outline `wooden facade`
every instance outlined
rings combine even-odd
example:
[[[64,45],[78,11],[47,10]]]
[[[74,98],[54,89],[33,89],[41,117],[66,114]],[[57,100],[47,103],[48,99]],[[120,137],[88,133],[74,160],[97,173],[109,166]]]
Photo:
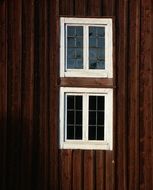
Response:
[[[9,0],[0,0],[0,154],[0,189],[4,190],[72,190],[153,190],[153,0]],[[115,76],[114,83],[116,87],[114,100],[115,104],[114,113],[114,146],[113,151],[75,150],[59,150],[58,142],[59,130],[58,120],[59,114],[58,115],[59,68],[59,15],[83,17],[113,17],[115,21],[114,28],[114,62]],[[64,80],[62,85],[68,82]]]

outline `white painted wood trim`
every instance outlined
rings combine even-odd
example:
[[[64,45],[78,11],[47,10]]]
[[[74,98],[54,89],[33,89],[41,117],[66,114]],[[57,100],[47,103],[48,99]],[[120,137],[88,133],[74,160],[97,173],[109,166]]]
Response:
[[[113,43],[112,24],[112,18],[73,18],[61,17],[60,20],[60,77],[89,77],[108,78],[112,78],[113,76]],[[83,26],[83,63],[84,69],[66,69],[66,51],[65,43],[66,39],[65,30],[65,25]],[[88,34],[89,26],[101,26],[105,27],[105,69],[98,70],[90,70],[88,69],[89,55],[89,49],[88,51],[89,43]]]
[[[60,117],[59,126],[60,124],[59,144],[61,149],[93,149],[108,150],[112,150],[113,148],[113,89],[109,88],[100,88],[102,89],[96,88],[80,88],[70,87],[72,88],[66,87],[61,87],[60,90],[60,109],[59,107],[60,113]],[[69,140],[65,139],[66,130],[65,132],[64,130],[66,125],[65,120],[65,115],[66,109],[64,104],[65,100],[65,93],[76,95],[82,95],[83,99],[83,114],[86,113],[87,115],[83,115],[83,139],[81,140]],[[95,141],[88,140],[88,113],[88,99],[89,95],[100,95],[105,96],[105,130],[104,141],[103,141],[93,140]]]

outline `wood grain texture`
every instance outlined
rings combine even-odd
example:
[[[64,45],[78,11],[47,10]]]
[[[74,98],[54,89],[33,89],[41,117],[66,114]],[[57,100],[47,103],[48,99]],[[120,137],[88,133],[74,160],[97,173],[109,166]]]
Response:
[[[116,106],[117,104],[116,117],[117,122],[116,125],[116,134],[117,132],[116,141],[116,164],[117,188],[121,188],[122,189],[127,190],[127,70],[128,44],[127,45],[128,39],[127,35],[128,31],[128,1],[124,1],[120,0],[118,2],[117,0],[116,23],[116,39],[118,38],[116,45],[117,53],[116,51],[117,77],[117,88],[118,86],[116,97],[117,95],[117,99]]]
[[[106,79],[90,78],[84,78],[78,77],[80,78],[73,78],[69,77],[67,78],[60,78],[58,84],[59,82],[59,86],[66,87],[81,87],[96,88],[115,88],[117,87],[113,86],[113,80],[111,79]]]
[[[7,137],[6,139],[7,129],[7,84],[7,42],[6,44],[7,38],[7,11],[6,6],[7,6],[6,2],[1,2],[0,5],[0,156],[0,166],[1,170],[0,175],[0,189],[5,189],[6,187],[6,183],[5,179],[6,175],[6,143]]]
[[[59,124],[58,113],[58,106],[59,102],[58,91],[57,81],[59,70],[59,35],[58,37],[59,31],[59,1],[57,0],[56,1],[52,0],[49,4],[49,12],[48,17],[49,21],[49,33],[48,38],[49,44],[48,42],[49,54],[49,74],[48,72],[49,78],[49,92],[48,90],[49,96],[49,124],[48,122],[49,129],[48,127],[49,133],[48,131],[49,139],[49,188],[52,189],[58,189],[60,184],[59,174],[60,170],[59,165],[59,159],[58,150],[59,146],[58,137],[59,127],[58,129]]]
[[[21,105],[22,109],[21,113],[22,133],[22,140],[21,161],[21,185],[22,189],[31,189],[32,180],[31,172],[32,174],[32,149],[33,117],[33,99],[34,77],[34,1],[27,1],[23,0],[22,5],[22,30],[24,31],[22,34],[22,71],[21,69],[22,75],[22,82],[21,91],[22,95],[21,99],[22,99]],[[30,15],[27,17],[28,13]]]
[[[128,189],[135,189],[135,190],[139,189],[139,158],[139,76],[139,67],[140,63],[139,59],[140,53],[140,2],[138,1],[132,1],[134,2],[130,2],[129,7],[130,11],[129,18],[129,46],[128,67],[128,91],[129,89],[128,96],[128,129],[127,133],[130,140],[128,142]],[[133,7],[137,7],[134,11]]]
[[[140,51],[140,104],[140,172],[141,170],[140,177],[140,189],[152,189],[153,187],[153,182],[151,179],[153,167],[152,162],[152,150],[153,152],[152,144],[152,140],[153,136],[152,136],[153,114],[152,103],[153,97],[152,88],[153,84],[152,71],[153,68],[152,63],[152,40],[151,40],[153,35],[152,26],[152,11],[153,13],[152,1],[149,0],[145,1],[141,0],[141,31],[140,38],[141,36]]]
[[[153,92],[153,5],[152,0],[43,0],[13,0],[15,1],[2,0],[0,3],[0,122],[0,171],[1,175],[0,180],[0,190],[10,189],[33,190],[104,190],[153,190]],[[99,87],[110,87],[114,88],[114,144],[113,151],[89,150],[59,150],[59,90],[60,86]],[[83,17],[109,17],[113,18],[114,26],[113,30],[114,34],[114,78],[105,80],[97,79],[81,79],[81,84],[77,78],[59,79],[59,15]]]
[[[7,149],[6,160],[7,164],[6,175],[6,189],[20,189],[20,173],[21,151],[21,72],[22,50],[22,40],[21,36],[22,32],[22,26],[21,22],[22,16],[22,2],[17,0],[14,1],[7,4],[7,21],[8,25],[7,30],[7,46],[8,50],[7,57],[8,55],[7,62],[7,71],[8,75],[7,82],[7,100],[8,104],[7,105],[8,109],[7,116],[8,121],[7,130]]]

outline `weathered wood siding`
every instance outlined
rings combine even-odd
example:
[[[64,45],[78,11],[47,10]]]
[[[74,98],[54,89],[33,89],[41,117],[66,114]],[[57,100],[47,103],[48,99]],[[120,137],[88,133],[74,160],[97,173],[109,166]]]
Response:
[[[0,189],[3,190],[71,190],[153,190],[153,0],[0,0],[0,175]],[[114,65],[115,73],[114,84],[116,85],[114,102],[115,104],[114,113],[114,147],[113,151],[74,150],[58,150],[58,109],[59,53],[59,15],[76,16],[113,16],[115,21],[114,30],[114,36],[115,40],[114,45],[115,52],[114,57]]]

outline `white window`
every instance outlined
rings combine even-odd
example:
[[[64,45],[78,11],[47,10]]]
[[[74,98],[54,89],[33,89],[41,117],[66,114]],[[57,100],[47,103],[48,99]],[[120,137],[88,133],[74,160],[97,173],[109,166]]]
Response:
[[[110,18],[71,18],[61,17],[60,20],[60,73],[60,77],[94,77],[101,78],[99,77],[108,78],[113,78],[112,53],[112,19]]]
[[[110,88],[75,88],[61,87],[60,90],[60,148],[73,149],[107,149],[112,150],[112,141],[113,109],[113,90]]]

